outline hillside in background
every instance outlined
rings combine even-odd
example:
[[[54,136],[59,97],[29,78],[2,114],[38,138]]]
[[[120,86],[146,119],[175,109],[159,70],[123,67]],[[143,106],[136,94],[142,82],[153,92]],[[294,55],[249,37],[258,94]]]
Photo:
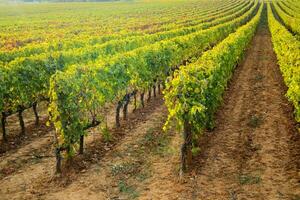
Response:
[[[55,3],[72,2],[110,2],[127,1],[132,1],[130,0],[0,0],[0,3],[6,3],[10,4],[15,3],[43,3],[50,2]]]

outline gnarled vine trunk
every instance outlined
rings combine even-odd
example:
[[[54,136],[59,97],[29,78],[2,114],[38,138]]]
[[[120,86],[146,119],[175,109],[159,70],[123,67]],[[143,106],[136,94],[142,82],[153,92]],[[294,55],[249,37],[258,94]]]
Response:
[[[20,107],[18,110],[18,116],[21,129],[20,135],[25,135],[25,124],[23,119],[23,115],[22,114],[24,110],[24,108]]]
[[[2,132],[3,141],[5,142],[9,141],[7,140],[6,131],[6,115],[3,111],[1,118],[1,122]]]
[[[142,107],[144,108],[145,106],[144,101],[144,97],[145,93],[143,91],[140,95],[140,99]]]
[[[134,107],[133,112],[136,111],[137,107],[137,91],[134,91],[133,95],[134,97]]]
[[[161,94],[161,84],[159,80],[158,83],[158,94]]]
[[[39,116],[37,110],[37,102],[33,103],[33,106],[32,106],[35,117],[35,124],[36,126],[39,125]]]
[[[117,106],[116,109],[116,127],[120,127],[120,111],[122,107],[123,103],[122,105],[122,101],[119,101]]]
[[[148,97],[147,101],[150,101],[151,99],[151,95],[152,87],[150,86],[148,90]]]
[[[126,94],[124,100],[125,101],[123,109],[123,116],[125,120],[127,120],[128,108],[128,107],[130,100],[130,94]]]
[[[61,152],[61,148],[55,148],[56,165],[56,172],[57,174],[61,174],[62,170],[61,169],[61,159],[62,161]]]
[[[191,163],[192,159],[192,131],[191,124],[186,120],[184,123],[183,131],[183,135],[184,143],[182,144],[181,151],[181,168],[182,172],[187,172],[188,168]]]
[[[80,137],[80,141],[79,154],[83,154],[84,150],[84,135],[81,135]]]

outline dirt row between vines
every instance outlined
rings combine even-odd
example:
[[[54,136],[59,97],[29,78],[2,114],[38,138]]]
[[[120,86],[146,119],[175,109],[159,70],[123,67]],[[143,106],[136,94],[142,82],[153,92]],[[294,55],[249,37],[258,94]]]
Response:
[[[181,138],[173,128],[165,137],[161,129],[166,111],[163,106],[157,113],[150,116],[149,121],[133,130],[130,135],[124,140],[99,163],[94,165],[80,177],[77,181],[60,191],[46,193],[41,199],[169,199],[203,199],[207,200],[238,199],[268,200],[279,199],[296,200],[300,198],[300,139],[292,113],[293,109],[284,96],[286,91],[272,46],[266,20],[266,14],[263,19],[243,61],[237,68],[224,98],[224,102],[216,116],[216,128],[211,132],[207,132],[199,142],[201,149],[201,154],[195,157],[192,171],[180,180],[178,176],[179,160],[179,153]]]
[[[4,153],[2,153],[0,161],[0,179],[17,171],[21,168],[25,166],[25,164],[35,163],[40,162],[42,158],[53,157],[54,155],[53,143],[54,139],[54,131],[53,127],[47,127],[46,124],[47,119],[46,108],[43,104],[40,109],[41,117],[43,119],[38,126],[34,126],[34,115],[28,110],[24,111],[24,116],[28,124],[25,137],[18,138],[18,121],[16,116],[11,116],[8,121],[8,127],[11,133],[11,141],[6,145],[11,147],[11,144],[15,146],[15,148],[9,149]],[[113,129],[115,124],[114,119],[115,113],[114,108],[108,108],[107,120],[110,129]],[[85,143],[89,143],[94,140],[98,138],[99,134],[95,136],[95,134],[90,134],[85,138]],[[129,108],[129,112],[132,112],[134,106],[130,105]],[[122,112],[121,115],[122,118]]]
[[[47,137],[47,135],[51,131],[52,127],[45,126],[48,119],[47,114],[47,107],[45,102],[41,102],[43,103],[38,104],[37,110],[39,115],[39,124],[35,126],[35,117],[32,109],[28,109],[23,112],[23,116],[25,124],[25,135],[20,136],[21,129],[19,124],[19,120],[17,114],[12,115],[7,118],[6,125],[6,133],[8,141],[4,143],[2,136],[2,131],[1,129],[0,144],[0,157],[4,156],[11,152],[16,152],[18,149],[31,143],[36,139]]]
[[[205,148],[201,155],[195,159],[193,172],[190,178],[188,189],[185,193],[187,199],[244,199],[263,200],[284,199],[295,200],[300,198],[300,138],[292,114],[293,110],[284,95],[286,90],[276,59],[272,46],[271,38],[266,19],[265,12],[262,21],[241,65],[237,68],[225,97],[223,105],[216,117],[217,127],[211,133],[207,133],[206,140],[201,142]]]
[[[79,156],[75,159],[74,164],[78,164],[72,172],[68,173],[64,179],[57,179],[53,176],[55,160],[53,156],[53,151],[51,143],[43,140],[52,140],[48,138],[49,136],[42,140],[36,140],[32,143],[20,148],[18,151],[9,153],[1,158],[0,166],[2,169],[8,166],[12,168],[12,171],[3,177],[0,182],[0,190],[1,198],[6,199],[38,199],[45,194],[52,192],[58,192],[74,182],[78,182],[77,179],[81,177],[76,175],[83,173],[88,173],[90,167],[97,163],[102,163],[102,159],[105,159],[107,153],[114,151],[116,145],[119,147],[123,140],[126,141],[133,137],[137,139],[132,132],[136,132],[146,134],[138,131],[145,126],[143,124],[152,123],[157,117],[161,127],[167,113],[164,109],[161,97],[157,97],[156,99],[149,102],[144,109],[140,109],[135,112],[130,114],[127,122],[123,121],[123,125],[121,129],[117,129],[111,128],[113,142],[104,142],[102,137],[97,128],[90,130],[90,135],[86,139],[86,151],[84,156]],[[113,113],[110,117],[113,124]],[[152,129],[151,126],[146,125],[148,129]],[[152,133],[148,136],[152,138]],[[162,138],[163,141],[167,139]]]
[[[6,176],[11,174],[19,170],[27,164],[40,162],[44,158],[54,157],[53,140],[54,131],[52,126],[48,127],[46,126],[47,116],[47,109],[46,104],[41,104],[38,109],[40,116],[40,123],[37,127],[34,123],[35,119],[33,112],[29,109],[24,112],[24,120],[26,123],[26,133],[25,137],[20,137],[18,134],[20,128],[17,116],[15,115],[10,116],[7,121],[7,128],[9,131],[9,142],[4,144],[0,142],[4,146],[2,150],[6,149],[6,152],[2,152],[0,155],[0,180]],[[108,128],[112,130],[115,129],[115,108],[112,106],[106,108],[106,117]],[[152,110],[148,108],[154,105],[159,101],[159,103],[161,98],[159,95],[158,98],[151,98],[150,104],[146,106],[146,110],[142,110],[140,103],[137,104],[139,108],[137,113],[147,113]],[[129,120],[123,120],[123,114],[121,111],[120,115],[121,119],[121,123],[125,129],[132,126],[132,122]],[[85,139],[85,143],[90,143],[98,138],[99,134],[89,134]],[[133,100],[131,101],[128,107],[128,112],[133,114],[134,110]],[[95,130],[99,127],[89,130],[92,133],[96,131],[98,133],[102,131]],[[131,119],[136,118],[138,115],[131,114],[129,117]],[[122,127],[118,132],[123,131]],[[149,102],[146,102],[147,105]]]

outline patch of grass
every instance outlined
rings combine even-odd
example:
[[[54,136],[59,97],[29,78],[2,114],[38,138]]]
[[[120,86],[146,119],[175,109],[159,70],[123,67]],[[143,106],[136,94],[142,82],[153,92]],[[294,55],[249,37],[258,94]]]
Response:
[[[260,60],[269,60],[271,58],[269,56],[265,55],[261,55],[257,58]]]
[[[119,180],[118,187],[120,192],[123,193],[127,194],[130,198],[131,199],[136,199],[139,195],[139,194],[134,187],[129,185],[123,180],[121,180],[120,182]]]
[[[261,178],[258,176],[254,176],[247,174],[249,175],[243,175],[239,176],[239,183],[242,185],[246,185],[259,184],[261,182]]]
[[[137,170],[138,166],[134,163],[125,162],[125,163],[118,164],[114,165],[111,167],[111,171],[113,176],[122,175],[134,174]]]
[[[156,145],[154,149],[154,153],[155,153],[162,156],[168,155],[169,152],[168,147],[169,141],[170,143],[168,136],[166,134],[162,133],[158,136],[156,143]]]
[[[265,77],[261,74],[257,74],[255,77],[256,82],[257,81],[260,81]]]
[[[256,128],[260,126],[263,122],[262,118],[260,116],[252,115],[249,120],[247,124],[249,126],[253,128]]]
[[[112,140],[112,136],[107,126],[105,125],[106,126],[101,126],[100,129],[102,135],[105,142],[111,142]]]
[[[142,144],[153,143],[155,141],[154,128],[149,128],[146,133],[144,137],[142,139],[140,143]]]
[[[193,156],[197,156],[201,151],[200,147],[193,147],[192,150],[192,154]]]
[[[136,179],[141,182],[151,177],[151,174],[148,172],[142,172],[136,175]]]
[[[144,137],[139,141],[140,151],[144,151],[142,152],[149,151],[155,153],[155,154],[164,155],[168,152],[167,147],[167,146],[169,142],[169,138],[167,134],[159,132],[157,133],[155,129],[153,128],[149,128],[146,133]]]

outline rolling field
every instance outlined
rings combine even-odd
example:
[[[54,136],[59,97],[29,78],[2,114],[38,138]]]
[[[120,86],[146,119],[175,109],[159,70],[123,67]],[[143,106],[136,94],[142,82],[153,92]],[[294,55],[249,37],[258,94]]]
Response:
[[[142,0],[141,1],[28,3],[16,2],[0,2],[0,111],[1,115],[0,158],[0,199],[101,199],[152,199],[257,200],[300,200],[300,2],[296,0],[275,0],[269,1],[243,0]]]

